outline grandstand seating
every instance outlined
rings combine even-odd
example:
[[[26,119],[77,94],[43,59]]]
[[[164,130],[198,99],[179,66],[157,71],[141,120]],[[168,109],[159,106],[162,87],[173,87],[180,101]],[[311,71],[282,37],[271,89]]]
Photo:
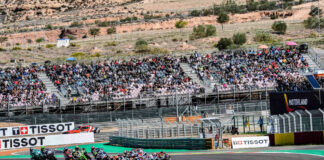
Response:
[[[34,106],[40,106],[43,104],[52,104],[57,102],[57,96],[49,94],[46,90],[45,86],[41,80],[38,77],[36,73],[42,69],[41,67],[30,66],[32,67],[20,67],[14,68],[0,69],[0,107],[6,107],[9,102],[11,107]]]
[[[312,89],[311,84],[315,89],[324,84],[324,78],[317,78],[318,84],[314,77],[301,75],[299,71],[308,69],[308,61],[298,51],[271,47],[270,49],[257,51],[246,51],[242,50],[221,52],[216,54],[195,57],[194,55],[187,57],[157,56],[152,58],[106,61],[87,64],[83,63],[74,63],[53,64],[42,66],[32,66],[25,68],[19,67],[11,69],[0,70],[0,101],[3,108],[10,100],[11,106],[20,105],[40,105],[40,103],[54,103],[58,100],[57,95],[47,93],[45,86],[36,73],[39,72],[45,72],[48,77],[54,84],[59,92],[67,98],[72,102],[79,103],[92,101],[111,100],[165,96],[177,94],[193,94],[201,92],[201,87],[208,88],[213,88],[213,92],[224,92],[265,89],[266,88],[271,89],[275,88],[282,91],[298,91]],[[190,66],[203,83],[197,83],[197,79],[192,80],[190,75],[190,69],[186,68],[186,73],[181,66]]]
[[[286,49],[276,48],[271,47],[269,50],[253,51],[245,51],[241,50],[235,51],[231,51],[228,53],[223,53],[215,55],[209,55],[202,57],[196,57],[192,56],[187,60],[188,62],[200,77],[202,81],[207,81],[214,85],[214,91],[222,92],[223,91],[244,90],[253,89],[261,89],[275,87],[280,90],[304,90],[305,82],[305,78],[299,74],[298,70],[299,68],[303,70],[308,68],[308,62],[298,51]],[[284,87],[285,83],[294,83],[295,87]]]

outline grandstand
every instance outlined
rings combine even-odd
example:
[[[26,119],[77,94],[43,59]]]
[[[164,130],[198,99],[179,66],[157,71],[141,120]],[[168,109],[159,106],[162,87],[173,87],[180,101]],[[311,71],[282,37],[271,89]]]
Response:
[[[2,114],[26,114],[44,112],[74,113],[79,112],[124,110],[157,107],[164,107],[190,105],[195,106],[205,104],[223,103],[229,100],[236,102],[251,100],[267,100],[269,91],[305,91],[319,88],[323,81],[321,77],[315,77],[310,74],[315,70],[308,65],[314,63],[309,54],[301,54],[298,50],[272,47],[264,50],[234,50],[197,56],[193,55],[179,57],[167,56],[157,56],[149,58],[122,60],[102,61],[87,63],[47,63],[43,65],[2,69],[0,75],[1,96],[0,97]]]

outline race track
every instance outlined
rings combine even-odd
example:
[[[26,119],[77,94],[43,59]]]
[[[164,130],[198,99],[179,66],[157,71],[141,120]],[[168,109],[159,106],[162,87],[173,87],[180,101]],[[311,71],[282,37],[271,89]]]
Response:
[[[178,152],[170,153],[172,160],[324,160],[324,145],[305,145],[303,146],[295,146],[273,147],[262,148],[246,149],[237,149],[215,150],[207,150],[184,152]],[[0,157],[0,160],[29,160],[27,155],[29,155],[29,151],[18,152],[14,153],[13,157]],[[63,157],[62,151],[56,149],[56,157]],[[63,158],[58,158],[59,160],[63,160]],[[18,157],[22,155],[24,157]],[[113,155],[115,153],[110,153]]]
[[[323,157],[315,156],[312,155],[298,154],[278,153],[223,153],[219,154],[211,154],[183,155],[176,155],[172,156],[172,160],[262,160],[291,160],[289,159],[296,160],[323,160]],[[12,159],[0,159],[3,160],[14,160]],[[21,160],[30,160],[28,159],[18,159]],[[63,158],[58,158],[59,160],[63,160]]]
[[[291,160],[311,160],[323,160],[323,157],[314,156],[310,155],[290,154],[282,153],[257,153],[259,154],[253,153],[244,153],[240,154],[234,153],[236,154],[214,154],[208,155],[210,154],[204,155],[183,155],[173,156],[172,160]]]

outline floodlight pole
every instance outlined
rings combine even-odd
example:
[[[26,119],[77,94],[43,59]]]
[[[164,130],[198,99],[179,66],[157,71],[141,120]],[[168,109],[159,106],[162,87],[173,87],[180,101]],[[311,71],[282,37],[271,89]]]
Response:
[[[318,0],[318,22],[319,20],[318,29],[318,33],[322,32],[321,31],[321,26],[320,28],[321,22],[320,15],[321,17],[320,12],[320,0]]]

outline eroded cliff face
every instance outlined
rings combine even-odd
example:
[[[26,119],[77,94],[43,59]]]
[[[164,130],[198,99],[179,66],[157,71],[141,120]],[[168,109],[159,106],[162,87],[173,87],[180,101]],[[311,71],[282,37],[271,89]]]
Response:
[[[41,17],[45,18],[46,16],[50,16],[55,14],[59,14],[63,12],[77,10],[79,11],[83,9],[92,8],[102,7],[114,4],[123,3],[127,2],[132,0],[0,0],[0,22],[5,23],[19,21],[32,19],[36,17]]]

